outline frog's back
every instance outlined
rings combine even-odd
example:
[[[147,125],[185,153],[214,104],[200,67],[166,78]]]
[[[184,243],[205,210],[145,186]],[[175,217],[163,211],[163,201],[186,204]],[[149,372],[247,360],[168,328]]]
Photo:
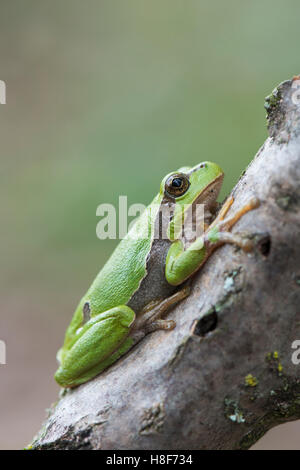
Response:
[[[159,206],[157,208],[151,204],[145,210],[125,238],[121,240],[109,259],[97,276],[87,293],[82,300],[89,303],[92,316],[105,311],[118,305],[126,305],[129,301],[135,291],[137,291],[143,279],[146,275],[147,260],[147,256],[150,251],[153,242],[155,221]]]

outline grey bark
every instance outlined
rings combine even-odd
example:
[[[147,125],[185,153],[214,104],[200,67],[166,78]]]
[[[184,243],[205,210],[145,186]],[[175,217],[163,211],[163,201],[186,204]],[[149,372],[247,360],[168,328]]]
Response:
[[[256,244],[254,252],[248,255],[232,246],[224,246],[217,251],[193,280],[192,294],[169,313],[168,318],[176,319],[177,327],[171,332],[158,331],[149,335],[124,357],[94,380],[64,394],[53,408],[50,415],[33,444],[36,449],[247,449],[272,427],[281,423],[300,418],[300,365],[292,363],[293,342],[300,339],[300,102],[297,95],[297,77],[278,86],[266,100],[269,137],[233,190],[235,201],[233,210],[239,208],[254,194],[261,200],[261,206],[243,217],[232,231],[252,233]]]

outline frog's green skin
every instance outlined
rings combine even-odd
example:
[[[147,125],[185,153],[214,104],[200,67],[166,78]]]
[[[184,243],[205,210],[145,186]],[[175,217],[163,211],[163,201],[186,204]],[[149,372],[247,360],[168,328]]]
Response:
[[[74,387],[91,379],[114,362],[146,334],[157,329],[172,329],[175,325],[175,321],[161,320],[161,316],[174,304],[189,294],[189,288],[184,282],[203,265],[214,249],[224,243],[234,243],[247,250],[251,248],[248,242],[236,235],[231,234],[228,230],[244,213],[258,205],[257,200],[252,201],[231,218],[223,220],[234,198],[230,198],[212,224],[208,225],[217,206],[216,200],[223,181],[223,172],[219,166],[210,162],[203,162],[192,168],[186,167],[168,175],[162,181],[159,193],[145,210],[125,238],[121,241],[80,302],[66,332],[64,344],[58,355],[60,366],[55,375],[57,382],[64,387]],[[185,228],[190,211],[197,204],[205,204],[205,231],[192,242],[183,237],[179,237],[176,227],[182,227],[180,215],[184,205]],[[173,179],[179,177],[184,182],[188,181],[188,187],[182,188],[183,194],[170,195],[169,188],[173,189]],[[173,214],[163,226],[159,214],[167,206]]]

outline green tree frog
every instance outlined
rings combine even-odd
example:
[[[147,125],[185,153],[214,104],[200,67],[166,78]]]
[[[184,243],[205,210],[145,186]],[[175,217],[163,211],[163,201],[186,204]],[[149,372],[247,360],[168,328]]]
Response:
[[[253,197],[239,210],[231,216],[227,215],[234,198],[229,197],[216,216],[218,206],[217,199],[224,176],[222,169],[217,164],[210,162],[203,162],[191,168],[185,167],[167,175],[161,182],[160,191],[119,244],[80,302],[66,331],[64,344],[57,354],[60,365],[55,375],[56,381],[64,388],[74,387],[91,379],[115,362],[148,333],[159,329],[172,330],[176,325],[174,320],[162,318],[173,305],[189,295],[189,278],[201,267],[216,248],[225,243],[235,244],[247,252],[252,249],[252,241],[229,230],[245,213],[259,206],[257,198]],[[195,208],[203,206],[202,217],[202,231],[190,230],[195,223]]]

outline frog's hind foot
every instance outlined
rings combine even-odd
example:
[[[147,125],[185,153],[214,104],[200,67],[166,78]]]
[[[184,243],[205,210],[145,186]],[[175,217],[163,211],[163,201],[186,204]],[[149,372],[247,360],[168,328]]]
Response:
[[[144,328],[145,334],[161,329],[166,330],[171,330],[175,328],[176,326],[176,322],[173,320],[167,320],[159,319],[152,322],[153,323],[146,324]]]
[[[158,329],[171,330],[176,326],[176,322],[172,320],[162,320],[161,318],[165,313],[177,303],[187,297],[190,293],[190,286],[188,282],[183,288],[176,292],[171,296],[163,300],[151,302],[151,308],[145,307],[142,311],[143,315],[138,315],[135,325],[135,329],[144,331],[145,334],[154,331]]]

